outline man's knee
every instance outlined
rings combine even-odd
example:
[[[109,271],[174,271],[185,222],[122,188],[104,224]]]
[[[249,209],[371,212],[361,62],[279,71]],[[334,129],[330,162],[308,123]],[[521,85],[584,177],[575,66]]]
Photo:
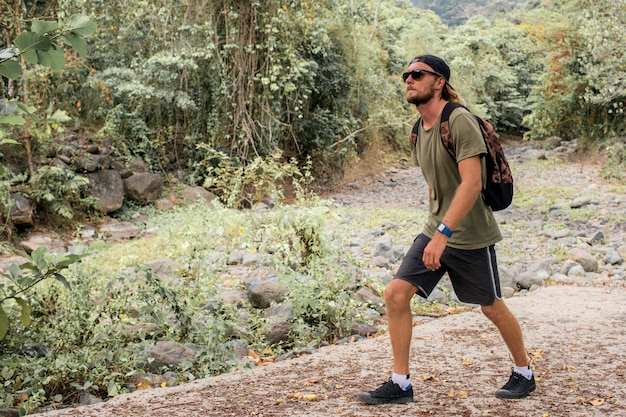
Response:
[[[394,279],[385,289],[384,296],[387,308],[396,308],[403,307],[409,304],[411,299],[416,294],[416,288],[411,284],[405,281],[397,279]]]
[[[497,323],[500,321],[509,319],[512,316],[505,303],[501,300],[496,299],[491,305],[482,305],[481,309],[484,315],[492,321],[492,322]]]

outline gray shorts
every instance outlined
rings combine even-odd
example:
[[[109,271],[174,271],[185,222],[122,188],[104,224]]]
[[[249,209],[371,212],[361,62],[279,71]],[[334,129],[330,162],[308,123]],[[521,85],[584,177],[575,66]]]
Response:
[[[448,273],[455,292],[460,301],[467,303],[476,304],[487,306],[492,305],[496,299],[501,299],[501,293],[494,245],[484,248],[473,250],[463,250],[446,247],[441,258],[441,268],[435,271],[428,270],[422,260],[424,249],[431,239],[421,233],[415,240],[402,262],[395,276],[396,279],[401,279],[410,283],[417,287],[417,294],[424,298],[428,297],[435,288],[444,274]]]

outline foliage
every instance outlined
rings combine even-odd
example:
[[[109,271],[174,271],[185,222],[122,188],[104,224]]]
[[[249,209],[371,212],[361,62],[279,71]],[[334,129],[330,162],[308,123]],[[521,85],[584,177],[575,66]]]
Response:
[[[0,273],[7,281],[0,281],[0,342],[7,335],[11,321],[3,305],[9,301],[14,301],[20,309],[20,320],[23,326],[27,328],[31,323],[31,310],[30,301],[24,296],[29,296],[35,286],[46,280],[53,278],[62,283],[66,288],[70,289],[70,285],[61,273],[63,271],[86,255],[79,255],[73,254],[58,256],[47,254],[44,246],[35,249],[30,255],[20,250],[19,255],[26,259],[21,265],[9,264],[8,273]]]
[[[569,138],[580,137],[584,143],[601,142],[606,138],[623,135],[626,131],[623,113],[624,94],[622,45],[620,40],[611,34],[612,28],[626,25],[625,1],[621,0],[613,4],[580,0],[575,2],[560,4],[560,9],[555,13],[543,13],[543,24],[534,25],[533,30],[538,48],[548,61],[546,68],[531,96],[533,112],[526,117],[525,122],[530,128],[526,138],[535,139],[553,135]],[[586,10],[581,15],[580,10]]]
[[[86,15],[72,15],[63,25],[55,21],[48,21],[33,19],[30,31],[23,31],[14,41],[15,46],[0,51],[0,75],[11,80],[18,79],[23,76],[23,69],[20,60],[32,65],[36,64],[51,68],[55,72],[61,71],[65,65],[66,61],[64,46],[68,45],[74,48],[81,56],[85,56],[87,52],[86,42],[84,38],[92,34],[97,27]],[[18,110],[26,114],[34,114],[33,109],[16,100],[9,100],[3,99],[0,103],[0,124],[22,125],[26,122],[21,114],[13,115]],[[1,134],[6,134],[5,130],[0,130]]]
[[[455,77],[451,83],[465,100],[476,114],[493,122],[499,131],[518,133],[522,117],[529,110],[526,101],[527,90],[524,75],[529,55],[526,50],[524,29],[504,19],[489,20],[483,17],[474,17],[452,34],[446,41],[446,52],[449,64],[454,70]]]
[[[69,220],[74,218],[75,213],[95,211],[97,206],[97,200],[93,197],[85,196],[89,181],[86,177],[81,176],[64,167],[56,166],[43,166],[36,171],[30,182],[31,188],[29,188],[27,194],[35,204],[36,207],[45,212],[53,213]]]
[[[330,266],[322,262],[316,264],[310,271],[311,275],[290,280],[288,284],[293,304],[294,313],[297,318],[293,324],[291,332],[295,335],[294,339],[299,346],[307,346],[313,342],[317,344],[324,342],[335,342],[341,338],[350,335],[351,330],[354,319],[354,314],[358,306],[349,289],[353,284],[346,270],[335,273],[328,273]]]
[[[617,141],[615,143],[606,147],[605,151],[607,155],[607,159],[603,163],[599,174],[606,179],[614,179],[621,180],[625,178],[626,166],[626,143]]]
[[[330,208],[324,204],[312,207],[280,206],[264,212],[232,210],[219,206],[209,209],[199,204],[155,217],[146,227],[158,229],[153,238],[95,249],[65,275],[72,288],[71,292],[57,292],[46,283],[34,290],[32,302],[32,324],[22,332],[10,333],[3,342],[3,370],[0,400],[8,407],[18,404],[17,393],[25,393],[23,407],[30,409],[54,402],[66,401],[84,390],[103,397],[125,393],[128,375],[149,370],[149,361],[144,351],[158,340],[176,340],[194,347],[198,354],[195,362],[181,364],[179,368],[171,369],[180,381],[209,376],[231,370],[234,365],[228,362],[224,349],[234,339],[245,338],[251,349],[278,356],[286,346],[268,344],[264,337],[268,325],[267,320],[249,305],[239,306],[220,302],[220,294],[227,288],[242,288],[240,277],[228,275],[224,267],[231,251],[240,250],[262,253],[279,273],[279,280],[289,287],[294,303],[294,333],[298,338],[297,344],[331,342],[349,333],[353,318],[363,308],[352,300],[352,267],[335,247],[336,241],[346,239],[344,231],[327,227],[327,219],[333,217]],[[54,360],[44,357],[24,361],[23,347],[33,343],[54,352]],[[170,272],[164,274],[158,265],[164,259],[169,260]]]
[[[245,164],[236,159],[228,157],[225,153],[200,145],[199,149],[205,150],[205,159],[197,168],[207,173],[201,175],[205,178],[203,186],[217,193],[226,206],[232,208],[251,207],[255,204],[264,200],[272,204],[284,202],[286,198],[285,192],[287,187],[293,187],[296,198],[303,202],[307,196],[307,189],[312,181],[310,164],[300,169],[295,158],[288,162],[282,162],[282,152],[278,151],[264,158],[257,157]]]
[[[443,2],[436,2],[429,0],[411,0],[416,7],[434,11],[447,25],[454,26],[460,26],[466,23],[471,16],[480,15],[489,16],[499,13],[506,13],[514,10],[517,5],[526,2],[526,0],[489,0],[467,1],[455,0]]]

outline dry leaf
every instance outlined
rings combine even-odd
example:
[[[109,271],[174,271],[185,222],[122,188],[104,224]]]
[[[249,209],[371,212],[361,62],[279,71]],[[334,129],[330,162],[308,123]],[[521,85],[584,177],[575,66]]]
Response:
[[[274,401],[278,404],[280,404],[283,400],[283,398],[279,398]]]
[[[248,350],[248,359],[249,359],[259,366],[262,365],[261,360],[258,354],[257,354],[252,350]]]
[[[472,365],[472,360],[467,358],[463,357],[463,360],[465,364],[469,366]]]
[[[164,381],[159,385],[163,388],[167,387],[167,383],[168,382]]]
[[[146,379],[143,379],[140,383],[136,385],[136,389],[139,390],[146,390],[151,388],[149,384]]]
[[[605,402],[605,400],[601,398],[596,399],[588,400],[583,397],[581,397],[580,400],[582,403],[583,404],[587,405],[600,406],[604,404]]]
[[[314,378],[312,379],[310,379],[307,383],[306,381],[305,385],[312,385],[316,384],[320,382],[319,378]]]
[[[431,374],[432,375],[424,375],[418,378],[421,380],[424,381],[431,380],[435,380],[435,376]]]
[[[302,398],[306,401],[314,401],[318,399],[317,395],[313,394],[309,394],[311,395],[304,395]]]
[[[287,398],[290,399],[299,399],[303,396],[302,395],[301,393],[297,393],[295,394],[291,394],[287,395]]]
[[[454,396],[454,389],[450,389],[449,393],[448,394],[450,397]]]
[[[464,391],[460,391],[459,394],[462,397],[466,398],[468,397],[468,393]]]

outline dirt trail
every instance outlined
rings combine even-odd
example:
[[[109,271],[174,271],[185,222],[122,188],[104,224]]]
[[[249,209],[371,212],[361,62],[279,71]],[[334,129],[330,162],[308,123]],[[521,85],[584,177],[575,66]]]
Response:
[[[528,349],[533,356],[538,388],[528,398],[521,400],[498,400],[493,394],[509,377],[511,362],[498,333],[488,320],[477,310],[433,320],[415,321],[412,355],[412,372],[416,401],[408,405],[370,406],[360,404],[354,398],[360,391],[373,389],[389,377],[391,365],[389,338],[384,335],[362,342],[324,347],[314,354],[293,360],[189,383],[178,387],[153,389],[115,397],[107,402],[81,408],[52,411],[38,416],[110,417],[129,416],[177,417],[200,416],[329,417],[334,416],[370,417],[387,416],[508,416],[530,417],[626,416],[626,288],[551,286],[506,301],[523,326]]]

